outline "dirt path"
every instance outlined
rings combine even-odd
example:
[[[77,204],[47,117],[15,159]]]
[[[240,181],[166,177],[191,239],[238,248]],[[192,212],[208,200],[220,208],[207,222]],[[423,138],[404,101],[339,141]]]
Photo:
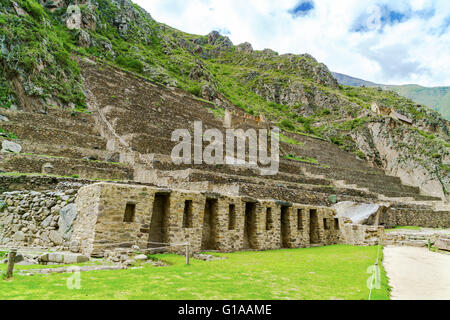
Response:
[[[389,246],[384,249],[384,260],[383,264],[389,279],[389,283],[392,288],[391,297],[394,300],[450,300],[450,255],[431,252],[426,248],[404,247],[393,247]]]

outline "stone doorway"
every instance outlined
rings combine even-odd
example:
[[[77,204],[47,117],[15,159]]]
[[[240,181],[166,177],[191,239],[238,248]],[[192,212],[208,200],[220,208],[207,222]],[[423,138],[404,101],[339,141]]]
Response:
[[[201,245],[202,250],[217,250],[216,237],[217,237],[218,209],[218,200],[214,199],[207,199],[205,205],[203,226],[202,239],[202,247]]]
[[[162,244],[168,243],[168,239],[167,235],[168,233],[168,222],[170,202],[170,195],[166,194],[156,194],[155,199],[153,205],[153,209],[149,232],[148,244],[148,248],[158,248],[163,246]]]
[[[244,249],[256,249],[256,203],[252,203],[249,202],[245,203],[245,214],[244,235]]]
[[[310,217],[309,215],[310,221],[310,226],[309,230],[310,236],[310,244],[320,244],[320,243],[319,222],[317,210],[315,209],[310,209]]]
[[[284,248],[289,248],[290,246],[290,232],[289,211],[289,207],[283,206],[281,208],[281,247]]]

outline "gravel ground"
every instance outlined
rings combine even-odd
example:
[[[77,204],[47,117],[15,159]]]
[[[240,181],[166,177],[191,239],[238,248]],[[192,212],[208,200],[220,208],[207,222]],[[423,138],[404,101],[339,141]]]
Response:
[[[389,246],[384,249],[384,259],[383,264],[389,278],[389,283],[392,288],[391,297],[394,300],[450,300],[450,254],[436,253],[430,251],[426,248],[404,247],[399,247]]]

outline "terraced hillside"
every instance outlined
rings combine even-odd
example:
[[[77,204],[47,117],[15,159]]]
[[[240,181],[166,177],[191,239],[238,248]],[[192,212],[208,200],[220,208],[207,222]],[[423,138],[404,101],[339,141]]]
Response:
[[[398,177],[388,176],[383,170],[372,167],[366,162],[330,143],[316,138],[285,132],[286,142],[281,142],[282,155],[279,174],[272,176],[261,176],[257,170],[243,167],[196,165],[173,165],[170,155],[176,143],[170,140],[173,129],[185,127],[192,131],[194,121],[202,121],[204,128],[217,128],[224,130],[223,119],[210,103],[202,101],[193,95],[178,89],[170,89],[154,84],[143,78],[108,65],[85,58],[78,58],[88,92],[88,111],[81,113],[49,108],[45,114],[30,110],[13,111],[5,109],[1,114],[9,119],[2,127],[15,131],[19,137],[16,141],[24,147],[21,154],[2,154],[0,169],[6,172],[50,174],[62,176],[71,176],[94,180],[100,179],[138,182],[166,187],[178,187],[203,191],[220,192],[257,198],[271,198],[317,205],[331,205],[337,201],[378,202],[393,202],[393,210],[404,211],[421,211],[433,214],[435,204],[441,199],[421,195],[419,188],[403,185]],[[245,124],[247,130],[251,125]]]
[[[448,123],[431,110],[417,107],[412,101],[374,89],[341,87],[325,66],[308,55],[279,55],[271,50],[253,51],[250,44],[234,46],[229,39],[213,32],[206,36],[189,35],[154,21],[149,14],[129,1],[81,1],[81,24],[76,28],[68,29],[73,14],[66,10],[69,1],[43,6],[32,0],[15,2],[22,11],[2,3],[0,21],[3,27],[1,35],[6,37],[1,63],[3,71],[1,81],[3,90],[1,116],[2,140],[13,141],[22,147],[20,153],[1,153],[0,168],[6,175],[37,174],[86,179],[90,181],[105,180],[150,184],[162,187],[177,187],[205,192],[219,192],[250,197],[276,199],[300,203],[330,206],[337,201],[376,202],[390,202],[396,215],[439,216],[445,225],[449,215],[447,202],[449,150]],[[170,140],[174,129],[193,129],[193,121],[202,121],[204,129],[215,128],[225,131],[223,115],[227,112],[242,117],[243,121],[236,128],[250,129],[277,125],[282,128],[280,172],[274,176],[264,176],[256,169],[218,165],[174,165],[169,156],[176,143]],[[373,104],[391,107],[414,120],[413,126],[370,111]],[[15,64],[29,54],[31,49],[42,54],[27,65]],[[41,41],[30,40],[23,30],[30,25]],[[256,124],[243,119],[264,114],[266,122]],[[44,30],[41,21],[47,21],[49,27]],[[43,48],[44,40],[53,45]],[[63,87],[72,84],[69,92]]]

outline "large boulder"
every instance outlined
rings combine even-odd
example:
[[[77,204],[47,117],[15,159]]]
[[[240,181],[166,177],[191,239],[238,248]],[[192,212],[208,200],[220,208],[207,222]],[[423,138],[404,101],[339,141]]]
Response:
[[[43,263],[49,263],[72,264],[88,262],[89,258],[83,255],[78,254],[66,253],[46,253],[40,256],[39,256],[38,260]]]
[[[436,241],[435,246],[440,250],[450,251],[450,237],[441,237]]]
[[[13,241],[20,242],[25,241],[25,234],[21,231],[19,231],[15,233],[13,239],[15,240]]]
[[[237,52],[241,53],[251,53],[253,52],[253,48],[251,44],[247,42],[240,44],[236,47],[237,51]]]
[[[22,151],[22,147],[18,144],[7,140],[4,140],[2,143],[2,152],[6,152],[19,153]]]
[[[391,205],[387,204],[364,204],[348,201],[335,204],[333,207],[337,212],[337,216],[350,219],[354,224],[371,225],[378,224],[379,218],[379,214],[385,210]]]
[[[58,223],[59,225],[59,230],[64,238],[64,239],[69,240],[71,237],[73,230],[73,225],[75,220],[76,220],[78,212],[77,213],[77,208],[75,204],[69,204],[60,210],[60,215]]]
[[[82,16],[80,8],[76,5],[72,5],[67,8],[67,10],[66,25],[68,29],[73,30],[73,29],[80,30],[81,28],[82,20]]]
[[[61,233],[54,230],[51,230],[49,234],[49,238],[53,243],[57,245],[61,245],[63,242],[64,241],[62,236]]]

